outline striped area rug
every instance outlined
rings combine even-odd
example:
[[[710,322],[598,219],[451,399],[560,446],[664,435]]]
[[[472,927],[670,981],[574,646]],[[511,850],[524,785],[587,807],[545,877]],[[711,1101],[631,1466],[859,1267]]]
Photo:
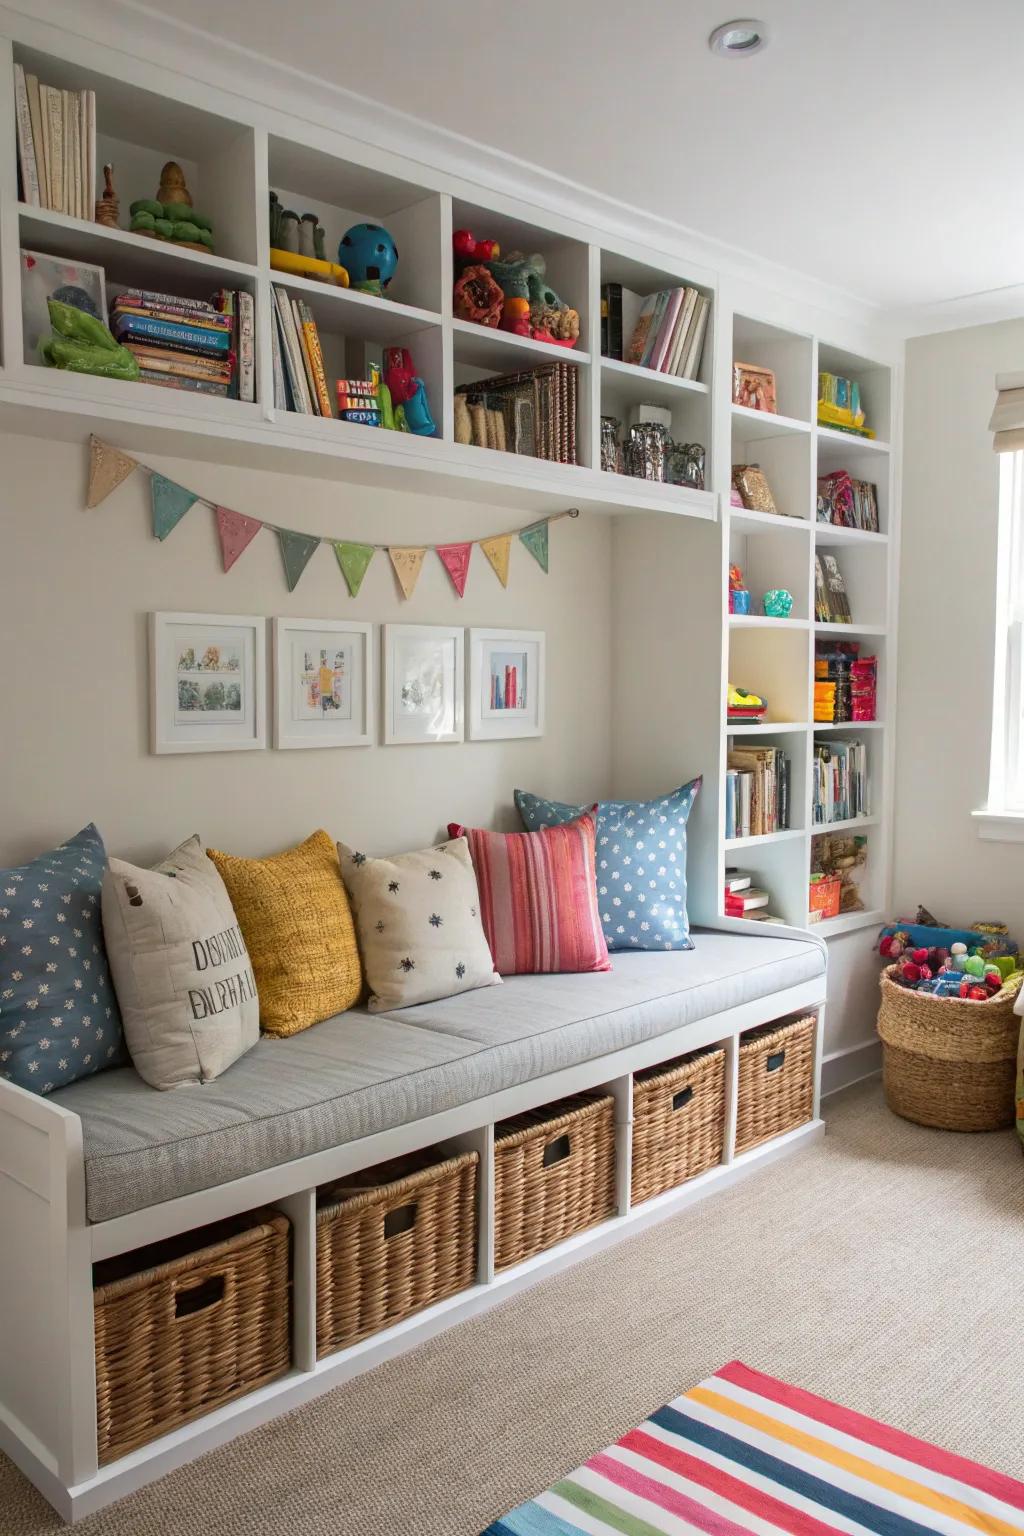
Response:
[[[483,1536],[582,1536],[741,1536],[745,1533],[797,1536],[960,1536],[969,1532],[992,1536],[1020,1536],[1024,1531],[1024,1484],[733,1361],[551,1488],[489,1526]]]

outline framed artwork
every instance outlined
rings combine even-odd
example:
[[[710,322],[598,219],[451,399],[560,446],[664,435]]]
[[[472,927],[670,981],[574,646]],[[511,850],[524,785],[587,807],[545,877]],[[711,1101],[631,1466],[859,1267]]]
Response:
[[[151,613],[150,618],[150,687],[151,751],[156,754],[261,749],[266,746],[266,619],[255,616],[178,613]]]
[[[733,366],[733,403],[752,409],[773,414],[777,412],[775,373],[757,365],[735,362]]]
[[[73,306],[91,314],[106,326],[108,318],[105,283],[105,272],[103,267],[23,249],[21,253],[23,338],[25,361],[36,364],[42,361],[39,352],[40,343],[53,335],[47,303],[48,298],[59,295]]]
[[[522,630],[475,628],[470,630],[469,689],[469,738],[475,740],[542,736],[544,729],[545,695],[545,637],[543,632]]]
[[[341,620],[274,619],[274,746],[282,749],[372,745],[372,624]]]
[[[383,629],[384,673],[384,744],[446,743],[464,740],[464,631],[458,627],[388,624]]]

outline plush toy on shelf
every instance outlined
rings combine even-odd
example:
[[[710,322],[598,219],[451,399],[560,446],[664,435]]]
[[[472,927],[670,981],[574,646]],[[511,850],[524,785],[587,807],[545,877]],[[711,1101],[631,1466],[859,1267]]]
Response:
[[[351,227],[342,238],[338,248],[338,260],[347,270],[351,286],[357,291],[383,297],[394,275],[398,262],[398,250],[393,237],[382,225],[361,223]]]
[[[416,374],[410,351],[403,348],[386,348],[384,354],[384,382],[389,393],[394,413],[395,428],[424,436],[436,435],[436,427],[430,412],[424,380]]]

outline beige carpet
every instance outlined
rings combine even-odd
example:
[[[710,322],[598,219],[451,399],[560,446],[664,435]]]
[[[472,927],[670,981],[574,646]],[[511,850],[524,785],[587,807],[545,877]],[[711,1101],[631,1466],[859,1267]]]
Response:
[[[826,1105],[829,1134],[822,1143],[537,1288],[279,1421],[207,1456],[75,1528],[90,1536],[475,1536],[489,1521],[575,1466],[675,1395],[734,1357],[1010,1473],[1024,1477],[1024,1415],[1020,1340],[1024,1314],[1024,1160],[1013,1133],[971,1137],[924,1131],[889,1116],[876,1081],[850,1090]],[[41,1497],[0,1457],[0,1534],[36,1536],[62,1528]]]

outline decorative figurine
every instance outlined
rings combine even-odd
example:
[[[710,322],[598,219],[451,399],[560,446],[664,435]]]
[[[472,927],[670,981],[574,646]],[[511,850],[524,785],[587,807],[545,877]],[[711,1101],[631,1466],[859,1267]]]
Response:
[[[734,614],[749,615],[751,602],[751,594],[744,584],[744,580],[741,568],[737,565],[729,565],[729,613]]]
[[[49,367],[131,381],[138,380],[140,371],[138,360],[130,350],[116,341],[105,324],[92,311],[91,303],[81,289],[58,289],[58,293],[81,295],[90,306],[89,310],[53,297],[47,300],[49,314],[54,335],[41,346],[44,363]]]
[[[398,251],[394,239],[384,227],[376,224],[363,223],[352,226],[343,237],[338,247],[338,259],[347,269],[351,285],[358,291],[382,296],[390,283],[398,264]]]
[[[505,298],[501,288],[485,265],[474,265],[467,268],[455,281],[453,295],[453,311],[456,318],[492,328],[498,328]]]
[[[156,199],[138,199],[130,204],[130,231],[149,238],[167,241],[200,252],[212,253],[214,244],[211,218],[195,210],[181,167],[175,161],[167,161],[162,170]]]
[[[620,420],[614,416],[602,415],[600,425],[600,464],[603,471],[620,474],[624,473],[623,453],[619,438]]]
[[[184,174],[180,166],[175,161],[169,161],[162,168],[160,182],[155,201],[164,204],[183,204],[192,208],[192,198],[187,186]]]
[[[484,266],[501,288],[506,305],[511,300],[527,300],[529,305],[530,335],[535,339],[573,346],[579,338],[580,321],[578,312],[567,305],[546,282],[546,262],[541,254],[526,255],[514,250],[505,258],[495,257],[485,262]],[[517,320],[522,316],[518,304],[515,311]]]
[[[769,617],[788,618],[792,612],[793,602],[792,594],[784,589],[771,589],[764,594],[762,601],[762,606],[764,614]]]
[[[95,204],[95,222],[105,227],[117,229],[119,225],[120,202],[114,191],[112,179],[113,165],[109,163],[103,165],[104,184],[103,195]]]
[[[464,265],[495,260],[500,256],[500,247],[497,241],[491,239],[477,240],[467,229],[460,229],[453,232],[453,252],[456,260]]]

